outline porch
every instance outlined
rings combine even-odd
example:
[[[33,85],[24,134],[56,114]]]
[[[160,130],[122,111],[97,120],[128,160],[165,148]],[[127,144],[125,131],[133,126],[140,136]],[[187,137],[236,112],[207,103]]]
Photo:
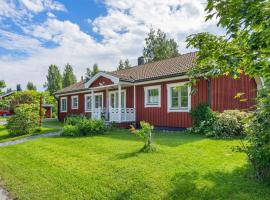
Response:
[[[128,83],[122,83],[107,85],[100,85],[96,87],[91,87],[90,89],[91,93],[85,96],[86,108],[87,111],[88,106],[90,107],[91,117],[93,119],[103,119],[108,122],[115,122],[119,123],[126,122],[132,122],[136,121],[136,87]],[[91,100],[94,99],[94,101]]]

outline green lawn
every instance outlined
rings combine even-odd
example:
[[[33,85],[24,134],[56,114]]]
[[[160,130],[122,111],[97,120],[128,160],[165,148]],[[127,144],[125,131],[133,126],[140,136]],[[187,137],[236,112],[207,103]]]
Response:
[[[0,122],[5,122],[8,118],[8,116],[5,117],[1,116],[0,117]]]
[[[41,134],[51,132],[59,130],[55,128],[43,127],[41,129],[41,131],[33,133],[33,134],[18,136],[10,136],[8,132],[8,131],[5,126],[1,125],[0,126],[0,143],[2,142],[11,141],[24,138],[29,136]]]
[[[45,126],[51,127],[62,128],[64,124],[62,123],[64,122],[61,122],[56,119],[53,120],[42,122],[42,125]]]
[[[239,144],[239,140],[219,140],[211,139],[200,136],[185,135],[184,133],[159,133],[155,135],[155,144],[159,147],[159,152],[148,154],[137,152],[144,144],[125,130],[117,130],[102,136],[70,138],[60,137],[42,138],[18,145],[0,148],[0,176],[2,181],[13,196],[19,199],[136,199],[219,199],[270,199],[270,186],[265,183],[258,183],[249,178],[249,172],[245,154],[232,152],[232,147]]]

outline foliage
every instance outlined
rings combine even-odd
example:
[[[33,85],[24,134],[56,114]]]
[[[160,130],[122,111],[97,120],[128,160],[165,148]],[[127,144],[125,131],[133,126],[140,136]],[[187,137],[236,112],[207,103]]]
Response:
[[[74,125],[72,126],[79,125],[82,121],[83,119],[84,121],[84,117],[82,117],[78,115],[70,115],[72,116],[67,116],[69,117],[65,118],[65,125]]]
[[[225,28],[227,32],[227,36],[217,36],[207,33],[203,33],[192,35],[187,38],[188,47],[192,47],[198,49],[196,65],[190,70],[189,75],[194,83],[199,75],[205,77],[211,76],[230,75],[234,78],[238,78],[240,74],[244,73],[252,77],[262,77],[266,83],[265,90],[267,90],[266,95],[258,99],[258,102],[265,101],[270,101],[270,89],[269,85],[270,77],[270,64],[269,60],[270,52],[270,30],[269,25],[270,23],[269,0],[246,1],[242,0],[236,1],[224,0],[226,1],[208,0],[206,10],[208,14],[206,20],[217,18],[219,26]],[[269,147],[269,142],[265,139],[269,133],[270,127],[266,120],[267,116],[265,113],[269,112],[269,104],[263,106],[257,105],[258,109],[255,113],[251,130],[256,130],[250,140],[251,144],[249,149],[245,151],[254,167],[256,173],[256,177],[261,179],[265,178],[263,170],[264,166],[269,166],[269,154],[265,153]],[[259,158],[265,163],[260,163]]]
[[[63,88],[67,87],[77,82],[75,74],[74,74],[72,66],[70,64],[66,64],[65,68],[64,69],[62,81],[62,84]]]
[[[213,135],[217,137],[221,137],[226,138],[237,136],[244,136],[246,135],[245,130],[245,125],[244,127],[246,120],[244,119],[247,119],[249,115],[245,112],[243,112],[236,110],[226,110],[222,113],[218,114],[217,120],[214,122],[213,127]]]
[[[16,91],[19,91],[17,92],[22,91],[21,84],[17,84],[16,87]]]
[[[269,92],[267,89],[263,89],[260,93],[258,107],[256,114],[250,117],[250,122],[247,128],[248,135],[249,145],[245,146],[244,143],[239,149],[239,150],[246,153],[255,170],[255,177],[260,180],[270,179],[270,107]]]
[[[141,121],[140,123],[141,129],[135,129],[135,127],[131,125],[131,127],[130,131],[134,134],[141,138],[145,141],[145,145],[144,146],[141,150],[142,152],[146,152],[146,153],[155,151],[156,149],[152,144],[152,132],[154,128],[152,125],[144,121]]]
[[[0,95],[2,92],[1,88],[2,89],[6,87],[5,81],[4,80],[0,80]]]
[[[39,111],[35,104],[21,104],[15,108],[15,114],[11,116],[8,120],[7,128],[8,128],[10,134],[14,136],[20,135],[24,135],[32,133],[38,126],[39,118]]]
[[[206,103],[200,103],[194,108],[190,111],[190,115],[191,115],[193,121],[193,125],[191,129],[189,129],[190,132],[195,134],[210,135],[212,134],[213,130],[213,125],[216,120],[216,113],[212,111],[208,104]]]
[[[50,65],[48,71],[48,73],[46,77],[47,78],[47,82],[44,85],[44,86],[48,92],[49,90],[50,95],[52,95],[57,91],[61,89],[62,89],[62,77],[60,71],[56,65]]]
[[[35,90],[36,92],[37,89],[35,85],[31,82],[28,82],[26,88],[27,86],[27,90]]]
[[[65,135],[72,135],[70,132],[72,132],[72,130],[75,130],[72,136],[80,136],[97,135],[102,134],[106,132],[107,128],[104,121],[102,120],[97,120],[87,119],[86,117],[76,116],[70,116],[66,118],[65,122],[64,131],[66,126],[67,131],[66,129],[67,134]],[[64,133],[63,133],[64,135],[66,134]]]
[[[127,58],[123,63],[122,58],[119,62],[119,64],[117,70],[120,70],[132,68],[131,67],[129,60]]]
[[[167,35],[159,29],[157,31],[151,28],[150,32],[145,40],[146,45],[143,50],[143,55],[147,62],[157,61],[160,60],[174,57],[179,55],[177,43],[172,39],[167,38]]]
[[[100,70],[98,64],[95,63],[92,68],[92,70],[89,68],[85,69],[87,70],[86,75],[86,76],[91,77],[95,76],[99,71],[100,73]]]
[[[65,125],[63,129],[63,132],[60,134],[63,136],[80,136],[80,132],[79,131],[78,126],[72,125]]]

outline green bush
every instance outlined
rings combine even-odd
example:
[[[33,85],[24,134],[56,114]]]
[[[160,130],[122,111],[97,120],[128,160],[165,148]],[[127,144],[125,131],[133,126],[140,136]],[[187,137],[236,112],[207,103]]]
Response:
[[[85,136],[102,134],[106,132],[107,128],[105,122],[102,120],[94,120],[88,119],[84,117],[76,116],[70,116],[65,120],[65,124],[63,134],[61,135],[70,136]]]
[[[213,126],[213,135],[217,137],[223,137],[225,138],[237,136],[245,136],[245,130],[244,121],[248,116],[249,115],[245,112],[242,112],[238,110],[227,110],[222,113],[218,114],[217,119],[214,123]]]
[[[83,119],[78,125],[79,130],[81,134],[86,136],[87,135],[94,135],[103,134],[106,130],[107,128],[105,122],[102,120],[93,120]]]
[[[80,136],[80,132],[77,126],[71,125],[65,125],[63,129],[63,132],[60,134],[63,136]]]
[[[24,135],[29,134],[34,132],[34,130],[38,128],[39,123],[39,113],[38,106],[37,106],[33,104],[21,104],[15,108],[15,114],[11,116],[8,120],[8,122],[7,127],[10,134],[16,136],[20,135]]]
[[[207,103],[201,103],[191,110],[190,114],[192,118],[193,124],[193,126],[188,130],[190,133],[206,135],[212,135],[213,129],[213,125],[216,120],[216,116],[217,114],[211,110],[211,109]]]
[[[65,120],[65,125],[77,125],[81,123],[85,118],[86,117],[82,117],[78,115],[70,115],[72,116],[68,116]]]
[[[250,122],[246,128],[247,132],[247,137],[249,142],[247,146],[243,145],[239,148],[240,151],[246,153],[248,158],[250,162],[254,168],[254,174],[257,180],[270,180],[270,94],[270,85],[266,83],[266,87],[260,91],[258,99],[257,109],[253,116],[249,116]]]

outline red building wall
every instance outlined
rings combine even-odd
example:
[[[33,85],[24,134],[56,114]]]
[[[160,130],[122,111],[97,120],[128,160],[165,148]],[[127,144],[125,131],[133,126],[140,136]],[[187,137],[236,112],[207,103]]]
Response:
[[[167,84],[181,82],[188,80],[176,80],[174,81],[160,82],[156,83],[136,86],[136,122],[144,120],[149,122],[156,126],[177,127],[187,128],[191,126],[192,122],[190,115],[186,112],[167,112]],[[242,76],[237,80],[227,77],[211,78],[210,90],[211,102],[211,107],[213,110],[221,112],[227,109],[247,109],[256,104],[254,100],[255,99],[257,92],[255,80],[246,76]],[[144,107],[144,86],[161,85],[161,107]],[[199,80],[195,86],[197,92],[192,95],[191,100],[191,108],[195,107],[199,102],[208,102],[208,80]],[[68,109],[67,113],[59,113],[59,119],[62,120],[68,115],[73,114],[82,114],[90,116],[92,114],[84,112],[84,94],[77,94],[79,97],[79,110],[71,110],[71,95],[68,95]],[[126,108],[134,108],[134,88],[132,85],[131,87],[121,88],[126,90]],[[234,98],[237,92],[241,92],[246,93],[241,97],[248,99],[246,102],[241,102],[237,99]],[[110,83],[108,79],[102,77],[92,84],[92,87],[99,85],[100,80],[109,84]],[[106,105],[106,92],[102,90],[103,94],[104,108]]]

